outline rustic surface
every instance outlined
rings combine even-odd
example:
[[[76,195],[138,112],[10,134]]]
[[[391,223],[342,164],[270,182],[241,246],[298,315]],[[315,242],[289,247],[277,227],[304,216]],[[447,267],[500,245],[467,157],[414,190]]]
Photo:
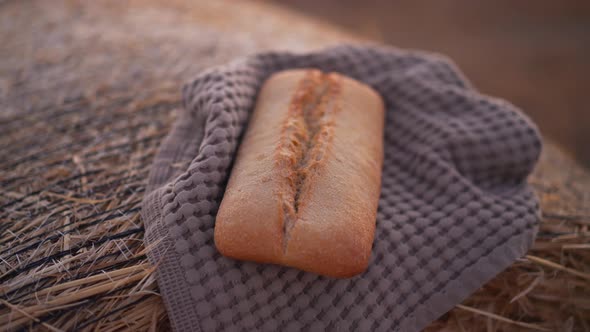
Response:
[[[0,331],[22,328],[95,329],[111,330],[124,327],[143,330],[168,326],[153,274],[146,260],[139,209],[149,167],[157,147],[169,128],[180,103],[180,86],[205,67],[226,62],[234,57],[269,48],[304,50],[352,39],[329,27],[266,5],[247,3],[227,12],[227,2],[187,1],[167,1],[165,6],[154,0],[146,2],[127,2],[103,1],[99,3],[14,1],[0,3],[0,253]],[[565,331],[590,329],[590,230],[590,175],[549,143],[531,182],[541,197],[544,220],[537,242],[527,258],[516,263],[457,308],[433,324],[433,328],[481,326],[485,329],[514,330],[517,322],[526,329],[550,330],[563,327]]]

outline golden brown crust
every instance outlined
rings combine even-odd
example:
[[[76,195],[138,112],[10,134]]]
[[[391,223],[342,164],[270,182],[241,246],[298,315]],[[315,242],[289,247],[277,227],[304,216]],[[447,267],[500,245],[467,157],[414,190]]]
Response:
[[[383,153],[382,142],[384,113],[382,100],[377,93],[365,85],[335,73],[325,73],[311,69],[283,71],[272,76],[263,86],[254,112],[241,146],[216,220],[215,243],[222,254],[238,259],[285,265],[324,275],[336,277],[349,277],[365,270],[369,259],[374,234],[377,204],[379,194]]]

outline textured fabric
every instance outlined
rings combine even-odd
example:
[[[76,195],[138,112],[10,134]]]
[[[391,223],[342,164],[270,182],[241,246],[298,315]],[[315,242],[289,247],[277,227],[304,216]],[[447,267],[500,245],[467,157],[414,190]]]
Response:
[[[142,210],[150,259],[157,267],[157,278],[174,329],[178,331],[251,330],[273,331],[302,330],[418,331],[447,311],[526,252],[534,239],[539,219],[537,201],[525,181],[540,154],[541,142],[537,129],[523,114],[507,102],[479,94],[449,61],[440,56],[373,46],[340,46],[306,55],[278,52],[258,54],[203,73],[183,90],[184,110],[161,147],[150,174],[149,192],[144,201]],[[214,220],[240,139],[262,82],[272,73],[283,69],[309,67],[339,72],[366,83],[378,91],[386,102],[385,151],[383,179],[374,244],[369,269],[361,275],[350,279],[336,280],[284,267],[237,261],[220,256],[213,243]]]

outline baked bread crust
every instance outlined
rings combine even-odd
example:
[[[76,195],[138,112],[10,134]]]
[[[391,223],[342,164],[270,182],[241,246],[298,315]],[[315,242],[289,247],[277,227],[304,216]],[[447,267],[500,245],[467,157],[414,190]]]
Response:
[[[368,265],[374,236],[377,207],[380,192],[383,149],[384,104],[381,98],[371,87],[336,73],[324,73],[314,69],[284,70],[273,75],[264,83],[238,153],[216,220],[214,239],[216,246],[223,255],[236,259],[284,265],[331,277],[351,277],[364,271]]]

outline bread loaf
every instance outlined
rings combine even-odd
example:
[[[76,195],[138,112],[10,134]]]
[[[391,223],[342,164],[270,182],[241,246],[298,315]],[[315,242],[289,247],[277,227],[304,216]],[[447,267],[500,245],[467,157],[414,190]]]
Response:
[[[374,236],[377,207],[380,192],[383,149],[384,106],[381,97],[368,86],[336,73],[324,73],[314,69],[284,71],[273,75],[264,83],[236,158],[216,220],[214,236],[216,247],[225,256],[241,260],[280,264],[331,277],[349,277],[360,273],[367,268]]]

